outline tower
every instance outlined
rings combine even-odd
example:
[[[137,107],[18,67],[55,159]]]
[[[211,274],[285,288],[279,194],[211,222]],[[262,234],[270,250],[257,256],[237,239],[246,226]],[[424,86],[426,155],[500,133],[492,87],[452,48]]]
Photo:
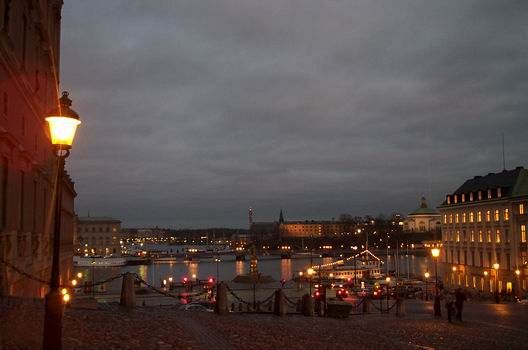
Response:
[[[250,206],[248,214],[248,215],[249,228],[250,230],[253,223],[253,210]]]

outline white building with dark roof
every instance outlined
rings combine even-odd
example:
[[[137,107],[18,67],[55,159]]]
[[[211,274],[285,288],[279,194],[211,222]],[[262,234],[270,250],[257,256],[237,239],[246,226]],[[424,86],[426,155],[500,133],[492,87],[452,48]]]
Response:
[[[441,217],[440,213],[433,209],[428,207],[425,197],[422,197],[420,207],[408,214],[407,218],[404,221],[404,231],[415,232],[432,232],[440,230],[441,222]]]

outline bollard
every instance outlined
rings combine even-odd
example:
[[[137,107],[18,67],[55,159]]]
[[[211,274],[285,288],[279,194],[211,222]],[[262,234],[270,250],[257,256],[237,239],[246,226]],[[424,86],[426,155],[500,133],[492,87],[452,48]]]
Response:
[[[367,297],[366,296],[363,300],[363,313],[369,313],[369,301]]]
[[[215,308],[215,313],[222,315],[228,314],[227,290],[227,288],[224,282],[222,282],[218,285],[217,290],[217,292]]]
[[[274,314],[279,316],[283,316],[286,315],[287,311],[286,299],[285,298],[284,291],[281,289],[279,289],[275,291]]]
[[[136,304],[135,296],[134,281],[134,276],[128,273],[123,275],[122,284],[121,294],[120,299],[120,305],[125,307],[128,309],[133,309]]]
[[[405,313],[405,308],[404,301],[402,298],[398,298],[396,301],[396,316],[403,316]]]
[[[314,312],[313,299],[310,295],[306,294],[302,297],[303,305],[303,315],[306,316],[314,316]]]

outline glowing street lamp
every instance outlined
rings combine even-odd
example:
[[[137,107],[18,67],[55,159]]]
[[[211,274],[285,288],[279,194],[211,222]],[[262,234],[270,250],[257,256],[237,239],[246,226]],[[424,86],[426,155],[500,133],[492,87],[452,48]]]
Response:
[[[43,350],[49,350],[53,349],[60,350],[62,345],[61,339],[62,335],[62,325],[63,307],[62,302],[66,295],[62,296],[60,290],[60,243],[62,200],[62,187],[65,159],[70,154],[70,150],[72,146],[77,126],[81,123],[79,119],[79,115],[71,108],[72,102],[69,98],[68,92],[63,92],[62,96],[59,100],[58,108],[51,113],[46,119],[49,125],[51,140],[54,149],[58,160],[57,173],[55,181],[55,203],[54,222],[53,245],[51,276],[49,293],[45,296],[45,313],[43,339]]]
[[[311,298],[312,292],[312,277],[315,272],[313,268],[310,268],[307,270],[307,274],[309,275],[310,281],[310,283],[309,292]]]
[[[498,285],[499,269],[500,265],[498,263],[494,263],[493,266],[493,267],[495,271],[495,303],[499,304],[498,303],[500,302],[500,298],[498,289]]]
[[[424,274],[426,286],[425,284],[425,300],[427,301],[429,300],[428,293],[428,280],[430,276],[430,274],[427,270]]]
[[[518,294],[519,299],[521,296],[521,290],[520,279],[520,275],[521,271],[518,269],[516,269],[515,272],[517,279],[517,284],[518,290],[517,288]]]
[[[438,263],[438,259],[440,255],[440,249],[438,248],[433,248],[432,250],[431,248],[431,253],[435,262],[435,290],[434,311],[434,316],[436,317],[440,317],[441,315],[440,299],[439,295],[438,276],[438,271],[437,267]]]

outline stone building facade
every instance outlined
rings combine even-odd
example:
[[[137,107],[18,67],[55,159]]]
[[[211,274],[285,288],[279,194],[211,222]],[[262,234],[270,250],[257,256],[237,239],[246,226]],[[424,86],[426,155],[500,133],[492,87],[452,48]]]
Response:
[[[74,236],[75,248],[75,254],[80,256],[99,255],[103,256],[120,255],[121,251],[120,238],[121,240],[121,221],[110,217],[89,217],[77,217]]]
[[[440,231],[441,227],[441,217],[439,213],[433,209],[428,207],[425,197],[422,197],[420,207],[408,214],[407,218],[404,221],[404,231],[411,232],[431,232]]]
[[[52,235],[54,211],[54,180],[57,174],[56,159],[53,153],[45,117],[58,103],[57,91],[60,49],[60,32],[62,0],[0,0],[0,259],[7,261],[22,270],[42,279],[49,279],[51,271]],[[66,173],[63,181],[61,251],[61,278],[64,282],[71,274],[73,246],[74,192],[73,182]],[[43,297],[47,291],[46,286],[26,278],[0,262],[0,294],[37,297]]]
[[[528,214],[528,170],[519,167],[513,170],[491,173],[485,176],[477,176],[468,180],[452,194],[447,195],[445,201],[439,208],[442,219],[442,260],[445,265],[444,282],[451,286],[461,286],[487,292],[499,291],[505,293],[514,291],[516,294],[527,293],[528,261],[527,236]],[[494,270],[494,264],[499,264],[499,270]]]

